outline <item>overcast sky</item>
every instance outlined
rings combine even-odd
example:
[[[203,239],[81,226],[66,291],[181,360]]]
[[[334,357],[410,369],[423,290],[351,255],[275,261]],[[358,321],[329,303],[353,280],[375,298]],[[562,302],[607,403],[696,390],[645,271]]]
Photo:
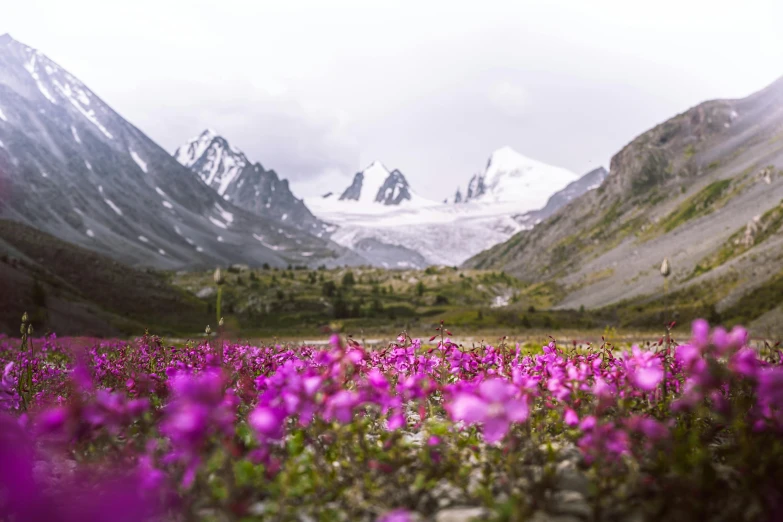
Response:
[[[450,195],[484,164],[491,151],[508,144],[524,155],[582,173],[609,162],[612,155],[639,133],[705,99],[747,96],[783,75],[783,1],[779,0],[623,0],[409,1],[187,0],[0,0],[0,31],[42,51],[79,78],[120,113],[170,151],[208,126],[215,129],[256,161],[290,179],[299,197],[344,188],[355,172],[376,158],[405,174],[417,192],[437,200]]]

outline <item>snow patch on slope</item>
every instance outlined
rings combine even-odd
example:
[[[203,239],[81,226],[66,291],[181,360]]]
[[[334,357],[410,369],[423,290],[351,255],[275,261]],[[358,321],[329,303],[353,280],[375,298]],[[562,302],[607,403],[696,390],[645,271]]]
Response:
[[[219,220],[213,217],[214,216],[209,216],[208,218],[210,222],[211,222],[216,226],[223,229],[227,229],[227,225]]]
[[[104,198],[105,203],[114,211],[117,215],[122,216],[123,214],[121,209],[109,199]]]
[[[129,148],[129,152],[131,157],[134,161],[144,173],[148,173],[147,167],[147,163],[141,159],[141,158],[136,152]]]
[[[42,82],[36,68],[36,63],[38,55],[35,52],[31,57],[30,61],[25,64],[25,68],[29,73],[35,82],[39,90],[44,96],[47,100],[56,105],[57,103],[56,99],[54,98],[46,87]]]

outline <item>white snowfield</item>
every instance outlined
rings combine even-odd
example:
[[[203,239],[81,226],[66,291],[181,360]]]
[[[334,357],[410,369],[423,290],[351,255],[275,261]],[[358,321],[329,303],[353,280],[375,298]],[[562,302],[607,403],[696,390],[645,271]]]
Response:
[[[469,202],[460,204],[436,202],[414,194],[411,201],[406,201],[397,206],[389,206],[374,202],[374,198],[389,172],[377,161],[365,170],[365,177],[359,201],[340,201],[335,197],[306,199],[305,203],[317,217],[339,227],[330,238],[339,244],[352,248],[364,239],[374,239],[390,245],[399,245],[418,252],[430,263],[452,266],[459,265],[474,255],[509,238],[523,228],[512,216],[543,207],[551,195],[579,177],[568,170],[551,166],[525,157],[505,146],[492,155],[483,174],[486,191],[484,195]]]

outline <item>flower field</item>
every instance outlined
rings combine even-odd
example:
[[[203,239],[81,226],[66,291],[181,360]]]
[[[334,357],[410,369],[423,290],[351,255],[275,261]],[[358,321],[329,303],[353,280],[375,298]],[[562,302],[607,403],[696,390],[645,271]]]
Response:
[[[690,338],[629,347],[550,344],[534,349],[500,343],[475,347],[457,346],[443,324],[432,339],[416,340],[403,333],[382,349],[369,350],[334,333],[327,347],[252,345],[214,338],[172,346],[149,334],[132,342],[89,339],[32,338],[24,324],[22,339],[0,338],[0,361],[4,369],[0,386],[0,520],[134,521],[139,520],[469,520],[471,516],[495,520],[776,520],[783,515],[783,353],[776,346],[750,347],[742,327],[727,331],[696,320]]]

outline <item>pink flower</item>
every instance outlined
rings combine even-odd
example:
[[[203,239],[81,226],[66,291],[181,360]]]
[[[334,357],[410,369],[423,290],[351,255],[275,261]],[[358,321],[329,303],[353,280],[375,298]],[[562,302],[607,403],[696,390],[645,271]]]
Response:
[[[663,370],[661,360],[652,351],[641,351],[638,346],[633,346],[632,350],[633,356],[629,358],[627,352],[625,355],[629,379],[634,386],[643,391],[651,391],[656,388],[663,378]]]
[[[577,414],[572,408],[566,408],[564,416],[564,422],[567,426],[572,427],[576,427],[579,423],[579,419]]]
[[[589,431],[593,429],[596,425],[597,421],[596,417],[591,415],[584,418],[579,425],[579,428],[583,431]]]
[[[709,344],[709,333],[710,329],[709,324],[705,319],[697,319],[692,324],[692,341],[694,346],[702,350],[706,349]]]
[[[388,424],[387,425],[389,430],[393,431],[401,428],[406,425],[406,420],[404,415],[400,412],[396,412],[391,415],[388,420]]]
[[[743,348],[730,358],[729,367],[736,373],[748,377],[755,377],[761,365],[756,356],[756,352],[750,348]]]
[[[461,392],[456,395],[451,403],[447,406],[453,419],[457,421],[462,420],[469,424],[482,423],[483,427],[484,438],[489,443],[497,442],[503,438],[512,422],[523,422],[527,419],[529,411],[526,396],[518,396],[518,390],[513,385],[506,381],[498,378],[482,381],[476,393]]]
[[[258,406],[248,417],[248,424],[259,434],[264,438],[278,440],[282,438],[284,430],[283,431],[285,415],[285,411],[279,408],[264,406]]]
[[[763,404],[769,405],[779,409],[783,409],[783,367],[779,366],[771,369],[760,371],[758,374],[758,388],[757,392],[759,397],[759,401]]]
[[[351,422],[353,415],[353,408],[359,404],[359,395],[355,392],[344,390],[340,390],[326,400],[325,419],[330,420],[335,419],[344,424]]]
[[[413,518],[409,512],[403,509],[399,509],[387,513],[377,519],[377,522],[412,522]]]

